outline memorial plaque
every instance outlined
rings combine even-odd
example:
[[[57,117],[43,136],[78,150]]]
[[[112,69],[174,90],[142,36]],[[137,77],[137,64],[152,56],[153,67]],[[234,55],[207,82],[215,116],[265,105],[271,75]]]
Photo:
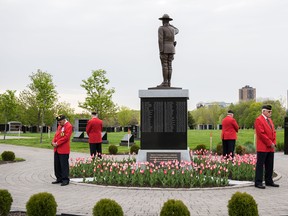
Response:
[[[75,132],[74,136],[72,140],[74,142],[89,142],[89,137],[86,132]],[[110,142],[107,139],[107,132],[105,131],[103,132],[101,132],[102,138],[102,142],[103,144],[107,144]]]
[[[152,99],[145,99],[147,98],[141,100],[141,132],[163,132],[167,133],[172,132],[170,133],[177,132],[175,133],[182,132],[187,132],[187,113],[187,99],[177,99],[173,98],[169,99],[162,98]]]
[[[187,126],[188,128],[187,119],[187,98],[142,98],[141,101],[141,149],[187,149]]]
[[[84,138],[84,132],[75,132],[74,137],[75,138]]]
[[[78,129],[79,127],[78,131],[86,131],[86,127],[89,120],[87,119],[79,119],[78,122]]]
[[[72,140],[74,142],[85,142],[84,139],[85,137],[84,132],[75,132]]]
[[[107,132],[105,131],[101,133],[102,137],[102,143],[104,144],[108,144],[109,143],[107,139]]]
[[[8,122],[9,128],[8,132],[18,132],[20,127],[21,130],[22,126],[22,123],[20,122],[14,121],[10,121],[12,122]]]
[[[75,138],[84,138],[84,132],[75,132],[74,137]]]
[[[37,126],[33,126],[30,128],[30,132],[35,133],[37,133]]]
[[[115,127],[103,127],[103,131],[110,132],[115,132]]]
[[[0,131],[5,131],[5,124],[0,124]],[[9,125],[7,123],[6,125],[6,131],[10,130],[9,129]]]
[[[125,134],[120,143],[120,146],[128,146],[128,139],[129,141],[129,146],[133,145],[134,143],[135,145],[134,140],[134,135],[130,134]]]
[[[173,161],[175,160],[180,161],[181,159],[181,153],[179,152],[172,153],[170,152],[147,152],[147,161],[149,162],[158,164],[163,161],[164,162]]]

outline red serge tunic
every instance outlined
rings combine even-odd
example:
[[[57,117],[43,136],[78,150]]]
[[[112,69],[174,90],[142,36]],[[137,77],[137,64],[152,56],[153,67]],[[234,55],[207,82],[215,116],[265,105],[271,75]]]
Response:
[[[276,132],[274,128],[274,124],[272,120],[269,117],[269,120],[271,124],[272,127],[271,128],[263,115],[260,115],[255,121],[255,125],[254,123],[256,134],[257,152],[274,152],[274,148],[270,148],[272,143],[276,145]]]
[[[53,139],[53,142],[57,143],[57,147],[54,147],[54,152],[58,151],[58,154],[69,154],[70,152],[70,138],[72,134],[72,126],[67,120],[66,122],[63,126],[59,125]]]
[[[86,128],[86,132],[89,138],[89,143],[102,143],[102,120],[101,120],[98,118],[92,118],[92,119],[88,121]]]
[[[236,121],[233,117],[229,116],[227,116],[223,119],[222,124],[222,129],[221,138],[224,140],[236,140],[237,138],[237,134],[239,127]]]

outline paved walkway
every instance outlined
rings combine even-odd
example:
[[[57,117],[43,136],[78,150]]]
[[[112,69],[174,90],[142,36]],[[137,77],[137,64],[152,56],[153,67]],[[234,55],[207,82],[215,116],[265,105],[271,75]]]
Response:
[[[163,203],[169,199],[180,199],[186,204],[192,215],[203,216],[209,215],[218,216],[224,216],[228,215],[227,204],[232,195],[237,191],[246,192],[252,195],[258,204],[258,208],[260,216],[281,216],[288,215],[288,184],[287,180],[288,174],[288,156],[281,153],[275,153],[275,168],[282,177],[276,182],[280,184],[280,188],[276,188],[268,187],[264,190],[258,189],[252,186],[238,188],[192,189],[132,189],[72,183],[68,186],[62,187],[58,185],[52,185],[53,177],[53,154],[52,150],[0,144],[0,153],[9,150],[14,152],[17,157],[25,158],[25,162],[5,164],[0,166],[0,188],[9,190],[13,198],[12,211],[26,211],[25,206],[31,195],[41,192],[48,192],[53,194],[58,205],[57,211],[59,214],[64,213],[83,215],[92,215],[92,210],[96,202],[102,198],[108,198],[113,199],[121,205],[125,213],[125,216],[154,216],[159,215]],[[88,157],[88,154],[76,153],[71,153],[71,158],[80,157]]]

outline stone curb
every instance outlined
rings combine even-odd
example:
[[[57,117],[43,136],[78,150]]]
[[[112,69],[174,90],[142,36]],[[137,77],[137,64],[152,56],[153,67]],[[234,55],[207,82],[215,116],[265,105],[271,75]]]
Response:
[[[150,190],[161,191],[198,191],[217,190],[229,189],[242,188],[247,187],[254,186],[254,182],[250,182],[242,184],[236,185],[227,186],[223,187],[197,188],[171,188],[143,187],[132,187],[116,186],[102,185],[92,184],[80,182],[73,181],[73,180],[74,179],[70,180],[70,184],[81,185],[87,187],[97,187],[104,188],[117,189],[136,190],[147,190],[152,191]],[[276,171],[273,171],[278,175],[272,180],[276,181],[280,180],[282,177],[282,175]],[[51,173],[50,176],[54,179],[55,179],[53,175]]]

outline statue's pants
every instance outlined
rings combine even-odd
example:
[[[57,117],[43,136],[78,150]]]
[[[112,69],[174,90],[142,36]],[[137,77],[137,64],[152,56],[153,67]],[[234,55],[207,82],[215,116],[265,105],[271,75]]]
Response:
[[[174,59],[174,54],[169,54],[163,53],[165,54],[160,54],[160,58],[162,67],[163,81],[164,82],[170,83],[171,78],[172,74],[172,62]]]

